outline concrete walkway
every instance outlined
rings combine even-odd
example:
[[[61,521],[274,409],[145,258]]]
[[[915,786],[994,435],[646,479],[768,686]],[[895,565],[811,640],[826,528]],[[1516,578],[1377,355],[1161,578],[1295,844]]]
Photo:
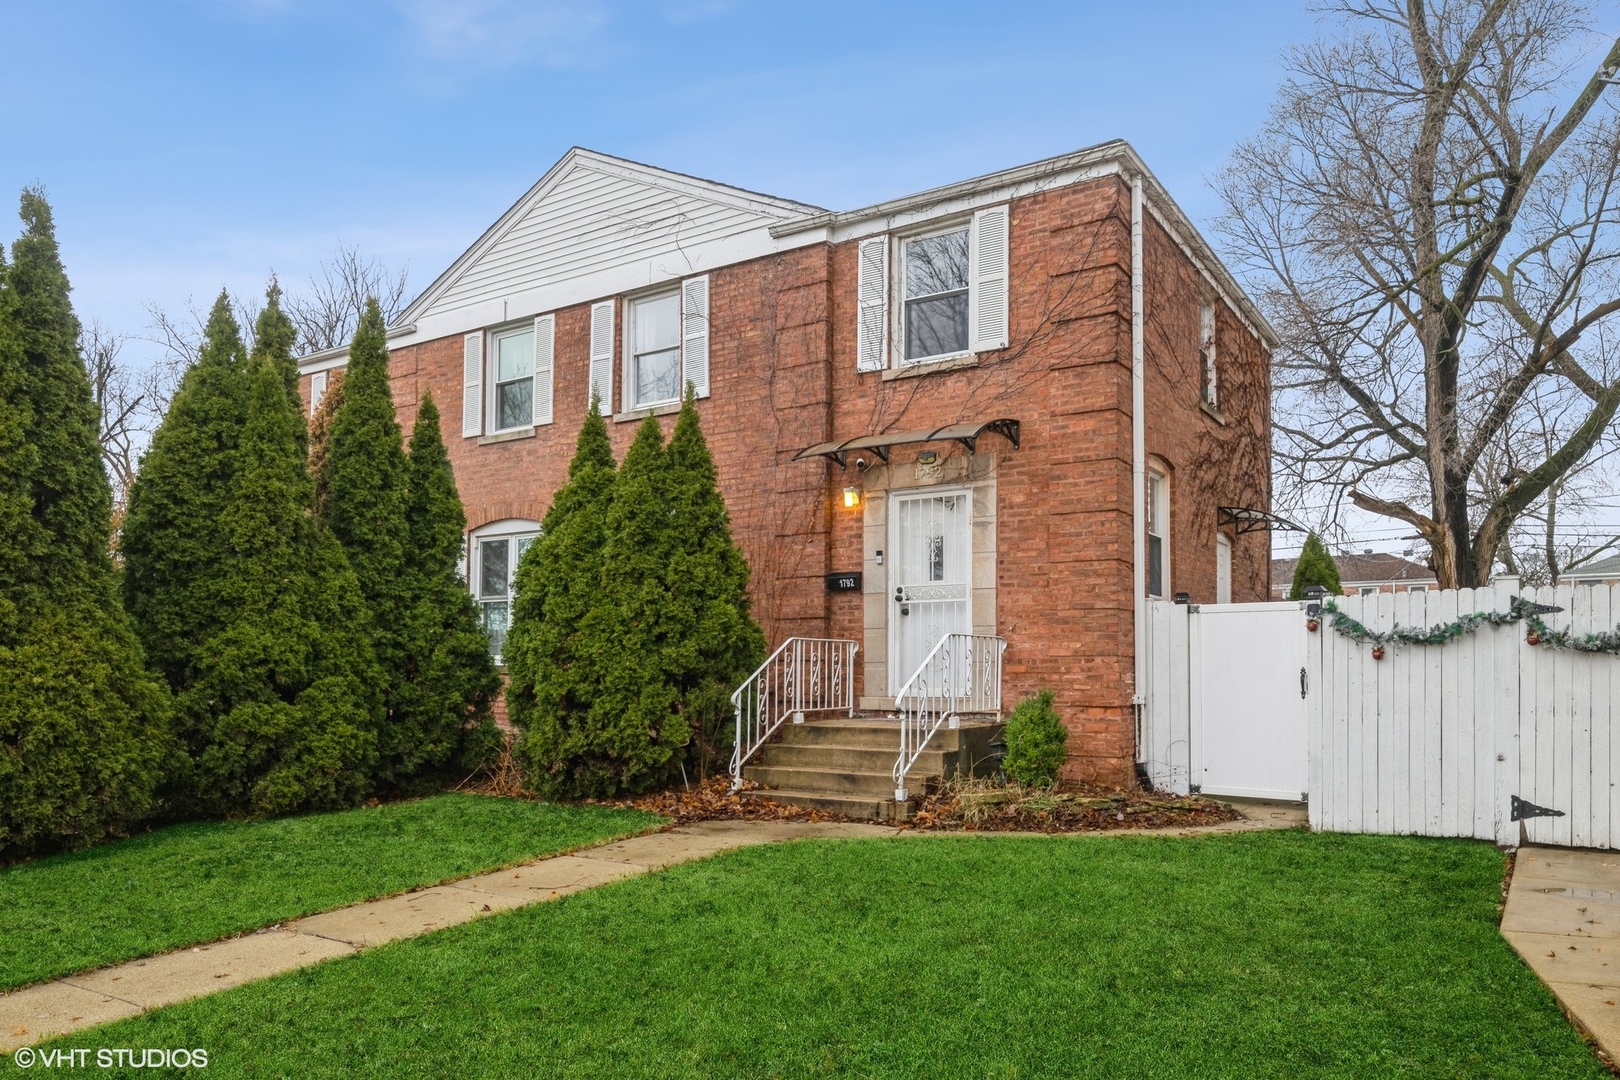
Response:
[[[0,1052],[241,985],[398,939],[418,935],[740,847],[807,838],[917,838],[962,834],[914,832],[876,824],[713,821],[686,825],[443,885],[317,914],[238,937],[82,973],[0,995]],[[1235,802],[1245,818],[1215,826],[1073,834],[1080,836],[1200,835],[1303,826],[1305,809],[1287,804]]]
[[[1503,936],[1552,990],[1567,1013],[1589,1033],[1611,1060],[1620,1060],[1620,852],[1577,850],[1525,846],[1519,849],[1501,926]]]

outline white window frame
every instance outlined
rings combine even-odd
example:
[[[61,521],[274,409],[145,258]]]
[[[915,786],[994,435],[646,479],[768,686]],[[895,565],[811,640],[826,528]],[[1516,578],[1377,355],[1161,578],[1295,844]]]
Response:
[[[624,331],[622,341],[622,377],[623,395],[622,410],[626,412],[655,409],[681,403],[685,394],[684,300],[681,283],[625,297]],[[677,314],[677,334],[675,343],[676,363],[680,383],[676,397],[644,402],[638,401],[638,394],[635,344],[636,314],[639,304],[668,298],[675,299]]]
[[[480,626],[488,627],[486,609],[503,603],[506,609],[506,628],[510,627],[511,610],[515,592],[515,575],[523,550],[539,535],[541,523],[525,519],[505,519],[482,526],[468,534],[466,558],[468,587],[479,610]],[[483,544],[488,541],[505,540],[509,542],[506,581],[506,594],[504,598],[486,598],[481,591],[483,572]],[[492,640],[490,650],[497,664],[503,663],[503,658]]]
[[[1216,595],[1215,599],[1217,604],[1227,604],[1232,603],[1233,547],[1231,536],[1218,532],[1216,538]],[[1224,568],[1224,582],[1222,581]]]
[[[531,351],[532,355],[534,326],[532,319],[522,323],[486,330],[484,369],[486,386],[484,431],[489,434],[504,434],[509,432],[529,430],[535,427],[535,401],[532,389],[529,421],[508,427],[497,427],[500,419],[498,369],[500,343],[502,339],[526,333],[531,334]],[[531,354],[529,379],[533,381],[535,362]]]
[[[1164,599],[1172,595],[1170,548],[1170,482],[1168,472],[1156,466],[1149,466],[1146,487],[1147,506],[1144,516],[1144,531],[1148,539],[1143,548],[1150,562],[1143,577],[1148,597]],[[1159,539],[1160,591],[1153,592],[1152,539]]]
[[[1381,590],[1381,586],[1358,586],[1358,595],[1362,597],[1371,596],[1376,596]]]
[[[972,285],[975,269],[972,258],[972,240],[973,220],[971,215],[940,223],[931,223],[926,229],[894,235],[891,240],[891,257],[890,294],[893,298],[891,317],[891,368],[902,368],[936,364],[972,356]],[[969,245],[969,261],[967,269],[967,282],[962,291],[967,303],[967,346],[960,351],[917,358],[907,358],[906,311],[911,298],[906,295],[906,272],[907,252],[910,243],[956,232],[965,232]]]

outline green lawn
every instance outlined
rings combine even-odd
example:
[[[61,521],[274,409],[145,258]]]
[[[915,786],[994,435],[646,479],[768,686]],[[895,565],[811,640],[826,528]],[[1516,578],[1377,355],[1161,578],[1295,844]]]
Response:
[[[0,869],[0,990],[268,925],[291,918],[452,879],[650,828],[662,820],[643,813],[598,807],[575,807],[464,795],[443,795],[422,800],[327,814],[249,822],[177,825],[127,840]]]
[[[1602,1077],[1606,1075],[1494,926],[1503,856],[1484,844],[1281,832],[1200,838],[945,838],[803,843],[748,849],[388,946],[57,1041],[60,1047],[206,1047],[209,1076],[502,1077],[1319,1077]]]

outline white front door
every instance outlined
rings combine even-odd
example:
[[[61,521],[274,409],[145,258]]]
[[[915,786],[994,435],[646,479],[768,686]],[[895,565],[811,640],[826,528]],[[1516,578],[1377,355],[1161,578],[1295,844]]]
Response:
[[[964,489],[933,490],[922,493],[897,494],[891,497],[890,518],[890,692],[897,693],[942,637],[952,633],[971,633],[970,588],[971,583],[970,492]]]

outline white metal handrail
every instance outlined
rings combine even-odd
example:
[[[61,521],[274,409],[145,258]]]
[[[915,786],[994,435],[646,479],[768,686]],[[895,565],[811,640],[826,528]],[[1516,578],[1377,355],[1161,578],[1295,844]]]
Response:
[[[900,720],[900,752],[893,771],[897,803],[908,799],[905,778],[927,744],[943,723],[955,729],[962,714],[1000,714],[1002,657],[1007,642],[999,636],[948,634],[937,643],[895,697]]]
[[[804,713],[842,709],[854,716],[854,659],[859,647],[854,640],[793,637],[786,640],[731,696],[736,718],[736,736],[731,763],[733,791],[741,787],[744,765],[790,716],[795,723],[803,723]]]

